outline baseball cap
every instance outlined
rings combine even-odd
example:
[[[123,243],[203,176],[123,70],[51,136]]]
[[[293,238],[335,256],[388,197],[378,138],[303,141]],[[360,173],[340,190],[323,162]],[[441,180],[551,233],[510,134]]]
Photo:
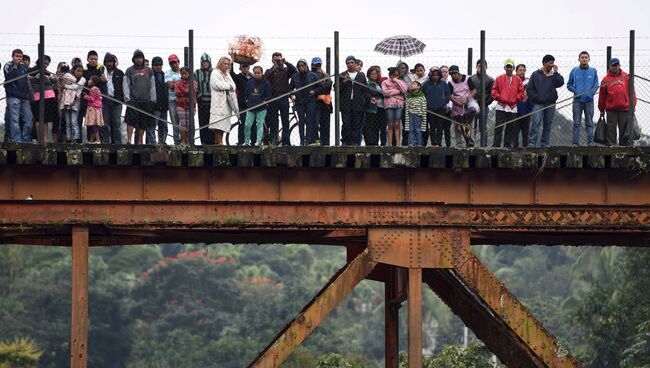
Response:
[[[322,59],[319,57],[313,57],[311,61],[312,66],[313,65],[317,65],[316,64],[322,65]]]
[[[157,56],[152,59],[152,65],[156,66],[161,65],[163,65],[163,59],[161,57]]]
[[[451,65],[449,68],[449,73],[455,72],[459,72],[459,67],[456,65]]]
[[[175,54],[171,54],[168,58],[168,62],[174,62],[172,61],[178,62],[180,61],[177,55]]]
[[[617,58],[611,58],[609,62],[610,67],[611,65],[615,65],[620,64],[620,60]]]
[[[504,65],[504,66],[508,66],[509,65],[513,67],[515,66],[515,63],[513,59],[509,58],[505,60]]]

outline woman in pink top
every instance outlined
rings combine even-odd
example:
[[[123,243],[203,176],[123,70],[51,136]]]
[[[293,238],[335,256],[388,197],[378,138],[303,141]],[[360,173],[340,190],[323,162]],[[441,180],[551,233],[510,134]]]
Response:
[[[90,78],[88,82],[88,87],[90,88],[90,92],[83,97],[88,103],[84,124],[89,131],[90,143],[96,144],[100,144],[99,127],[104,126],[102,111],[102,98],[100,90],[97,86],[100,77],[95,75]]]
[[[401,142],[400,137],[401,117],[404,106],[406,94],[408,90],[408,85],[398,78],[399,74],[398,69],[393,67],[394,68],[389,68],[389,78],[382,83],[382,90],[384,97],[384,102],[388,134],[388,144],[393,146],[397,145]],[[395,141],[392,140],[394,136]]]

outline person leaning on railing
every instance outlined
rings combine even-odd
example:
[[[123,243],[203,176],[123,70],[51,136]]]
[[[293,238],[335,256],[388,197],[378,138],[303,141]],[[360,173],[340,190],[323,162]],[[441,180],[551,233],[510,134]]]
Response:
[[[450,102],[451,90],[447,82],[442,80],[442,70],[436,66],[432,66],[428,75],[428,80],[422,86],[422,90],[426,97],[427,103],[427,120],[429,127],[428,131],[431,138],[431,143],[433,147],[440,147],[442,144],[443,134],[445,141],[445,147],[451,147],[451,122],[446,118],[447,114],[447,106]],[[423,145],[426,145],[427,139],[423,139]]]
[[[573,68],[569,76],[567,84],[567,89],[576,95],[573,101],[572,109],[573,115],[573,131],[572,144],[579,147],[579,141],[583,112],[585,119],[585,127],[587,135],[587,146],[594,146],[594,126],[593,122],[594,108],[594,96],[598,89],[599,84],[597,70],[589,66],[590,56],[587,51],[582,51],[579,55],[579,66]]]
[[[556,102],[558,98],[557,89],[564,84],[564,78],[558,71],[558,67],[555,63],[555,58],[551,55],[546,54],[542,59],[543,67],[532,73],[527,87],[528,97],[533,104],[532,124],[529,135],[528,147],[536,147],[540,128],[543,120],[540,147],[545,148],[550,146],[551,133],[556,106]]]
[[[365,74],[358,69],[355,57],[350,55],[346,59],[347,70],[340,74],[340,108],[342,124],[341,129],[341,141],[343,145],[352,146],[357,144],[357,138],[361,136],[363,112],[369,99],[369,93],[366,86],[367,80]]]
[[[10,132],[11,141],[15,143],[32,143],[32,139],[33,117],[29,102],[30,87],[27,78],[23,76],[27,74],[27,70],[22,62],[23,52],[19,49],[12,50],[12,62],[5,64],[3,69],[5,81],[15,79],[14,81],[4,84],[7,100],[8,119]],[[22,129],[20,125],[21,118],[24,123]]]
[[[632,121],[630,121],[629,106],[630,97],[629,94],[629,75],[620,68],[620,62],[618,58],[612,58],[609,63],[609,70],[606,76],[602,80],[600,89],[598,107],[602,118],[606,114],[607,122],[606,137],[608,146],[617,145],[617,127],[618,129],[618,144],[622,146],[631,146],[634,142],[630,138],[629,133],[632,128]],[[636,107],[636,92],[634,98],[634,103]]]
[[[325,79],[315,87],[316,103],[316,117],[317,125],[319,129],[318,134],[319,135],[318,139],[321,146],[330,146],[330,116],[333,110],[331,94],[332,82],[328,74],[322,69],[322,59],[319,57],[313,57],[311,61],[311,71],[317,74],[319,79]]]

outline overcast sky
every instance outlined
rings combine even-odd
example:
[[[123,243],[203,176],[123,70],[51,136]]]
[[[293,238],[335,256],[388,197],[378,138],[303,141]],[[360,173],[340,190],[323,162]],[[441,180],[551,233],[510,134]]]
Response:
[[[371,49],[384,37],[396,34],[410,34],[423,40],[428,46],[424,56],[408,58],[409,62],[423,61],[427,64],[455,63],[465,66],[468,47],[474,47],[474,55],[478,57],[478,36],[481,29],[487,30],[488,62],[512,57],[516,60],[537,61],[546,51],[574,61],[582,48],[592,51],[594,63],[604,64],[605,45],[613,45],[617,55],[627,55],[628,42],[626,38],[630,29],[636,29],[639,57],[650,54],[650,28],[648,17],[650,6],[646,1],[617,0],[522,2],[496,0],[480,2],[485,5],[465,6],[471,2],[410,1],[406,2],[383,1],[367,2],[359,1],[295,2],[266,0],[232,1],[224,5],[217,1],[158,1],[118,0],[80,3],[78,7],[62,6],[59,1],[31,1],[20,16],[5,16],[0,26],[2,60],[9,60],[11,49],[20,46],[28,53],[36,54],[38,25],[46,25],[46,50],[56,61],[76,55],[84,57],[89,48],[95,48],[102,56],[107,50],[118,54],[123,68],[127,67],[134,47],[142,48],[148,59],[155,55],[166,56],[172,52],[182,54],[188,29],[195,29],[196,58],[204,51],[209,51],[214,57],[225,53],[228,39],[241,33],[261,36],[266,43],[264,59],[268,60],[272,51],[281,50],[293,63],[300,57],[324,56],[324,48],[332,45],[333,30],[341,31],[341,58],[354,51],[356,57],[369,59],[367,63],[393,63],[397,58],[383,58]],[[507,37],[528,38],[532,39],[503,40]],[[607,39],[581,39],[585,37],[602,37]],[[79,37],[72,34],[91,35]]]

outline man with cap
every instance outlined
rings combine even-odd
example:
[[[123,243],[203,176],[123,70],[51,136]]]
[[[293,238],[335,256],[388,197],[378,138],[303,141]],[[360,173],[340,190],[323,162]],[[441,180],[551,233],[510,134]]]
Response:
[[[269,128],[269,137],[268,142],[271,146],[277,144],[279,127],[278,114],[280,114],[282,122],[282,145],[287,146],[291,146],[289,131],[289,100],[288,96],[277,99],[277,97],[287,95],[289,91],[289,83],[290,79],[297,71],[296,67],[286,61],[280,52],[274,52],[272,55],[273,66],[265,71],[264,77],[271,84],[272,90],[272,99],[276,99],[269,104],[268,112],[266,118],[266,123]]]
[[[586,134],[587,132],[587,146],[594,146],[594,126],[593,122],[594,108],[594,96],[598,89],[599,85],[597,70],[589,66],[590,56],[586,50],[579,53],[579,66],[573,68],[570,73],[566,88],[575,95],[572,106],[573,114],[573,123],[574,121],[572,142],[574,146],[579,146],[579,140],[582,121],[582,116],[584,111]]]
[[[497,101],[496,109],[496,121],[493,142],[493,147],[500,147],[503,138],[504,124],[505,126],[505,138],[504,143],[505,147],[512,148],[516,146],[515,141],[518,141],[517,132],[513,123],[518,116],[517,103],[523,100],[524,96],[523,84],[520,78],[513,74],[515,66],[513,59],[507,59],[504,64],[505,73],[497,77],[493,85],[491,92],[491,97]],[[509,122],[507,126],[505,122]]]
[[[362,118],[365,107],[369,99],[369,92],[367,88],[367,80],[365,74],[358,70],[355,56],[350,55],[345,59],[347,70],[340,75],[340,80],[341,118],[342,122],[341,133],[341,140],[343,145],[357,145],[358,138],[361,134],[363,126]]]
[[[131,144],[134,130],[136,130],[136,135],[135,144],[142,144],[144,132],[151,133],[155,133],[155,123],[153,118],[149,114],[153,113],[154,104],[156,103],[156,96],[155,79],[152,70],[144,66],[144,55],[141,50],[135,49],[132,59],[133,65],[126,70],[123,83],[124,100],[129,107],[126,109],[125,121],[127,125],[127,135],[128,143]],[[152,140],[155,142],[155,135]]]
[[[176,108],[176,96],[174,90],[174,82],[175,82],[181,79],[180,70],[180,62],[178,56],[175,54],[171,54],[168,58],[168,62],[171,69],[165,72],[165,81],[168,86],[168,107],[169,115],[172,125],[173,136],[174,144],[180,144],[180,133],[177,109]]]
[[[298,115],[299,125],[300,145],[310,145],[315,144],[318,139],[318,129],[315,112],[316,108],[316,89],[318,86],[316,83],[319,79],[317,75],[309,69],[306,59],[300,59],[296,65],[299,72],[292,76],[289,86],[292,91],[291,99],[296,107]]]
[[[333,110],[331,95],[332,81],[327,73],[322,67],[322,59],[319,57],[314,57],[311,61],[311,70],[317,75],[319,79],[324,79],[321,83],[317,84],[315,89],[316,103],[316,120],[319,131],[319,142],[321,146],[330,146],[330,116]]]
[[[85,70],[84,68],[83,76],[86,81],[86,87],[88,87],[88,82],[93,76],[97,76],[100,78],[97,86],[102,94],[106,94],[107,90],[107,80],[105,74],[105,67],[98,63],[98,53],[94,50],[90,50],[87,54],[87,64]],[[78,116],[79,131],[82,132],[82,123],[87,107],[87,100],[81,98],[80,109]],[[105,130],[104,135],[101,139],[104,144],[109,142],[104,138],[109,138],[105,135],[109,132]]]
[[[546,54],[542,59],[543,67],[533,72],[529,80],[527,91],[529,100],[533,104],[532,109],[533,112],[528,145],[530,147],[536,147],[540,128],[543,120],[543,125],[541,137],[540,147],[549,147],[553,120],[556,109],[556,102],[558,98],[557,89],[564,84],[564,79],[562,75],[558,73],[558,68],[555,64],[555,58],[551,55]]]
[[[470,77],[477,90],[475,98],[480,107],[483,108],[481,105],[483,96],[485,96],[485,116],[481,113],[476,114],[474,125],[477,127],[480,132],[481,138],[480,137],[481,147],[485,147],[488,143],[487,138],[487,121],[483,121],[482,118],[489,115],[489,107],[493,101],[491,94],[492,88],[495,80],[490,75],[485,74],[485,88],[482,92],[480,89],[482,72],[481,67],[483,59],[479,59],[476,63],[476,73]],[[487,62],[484,62],[486,71],[487,69]]]
[[[105,98],[102,102],[104,122],[104,126],[100,128],[100,133],[101,141],[105,143],[122,144],[122,124],[121,120],[122,106],[120,102],[124,101],[123,85],[124,73],[116,67],[117,60],[115,55],[107,52],[104,57],[105,74],[106,84],[106,90],[105,94],[114,99]]]
[[[156,102],[154,106],[154,115],[157,119],[154,125],[158,127],[157,136],[159,144],[166,144],[168,131],[167,122],[167,113],[169,106],[169,96],[168,98],[169,89],[165,81],[165,74],[162,70],[163,64],[163,59],[156,55],[151,61],[154,76],[156,92]]]
[[[449,73],[451,77],[449,84],[451,91],[451,95],[450,99],[452,103],[452,107],[450,115],[455,127],[456,143],[457,148],[462,146],[462,141],[464,138],[466,147],[473,147],[475,143],[471,131],[475,115],[477,111],[470,109],[468,105],[470,99],[474,97],[476,93],[476,87],[471,78],[460,73],[459,67],[456,65],[449,66]]]
[[[607,113],[606,144],[609,146],[617,144],[617,128],[618,130],[618,144],[622,146],[632,146],[633,142],[629,134],[633,128],[633,122],[629,104],[630,99],[629,92],[629,74],[623,71],[620,66],[620,62],[618,58],[612,58],[609,63],[609,69],[607,75],[602,79],[599,95],[598,107],[602,118]],[[634,105],[636,106],[637,99],[634,91]]]

